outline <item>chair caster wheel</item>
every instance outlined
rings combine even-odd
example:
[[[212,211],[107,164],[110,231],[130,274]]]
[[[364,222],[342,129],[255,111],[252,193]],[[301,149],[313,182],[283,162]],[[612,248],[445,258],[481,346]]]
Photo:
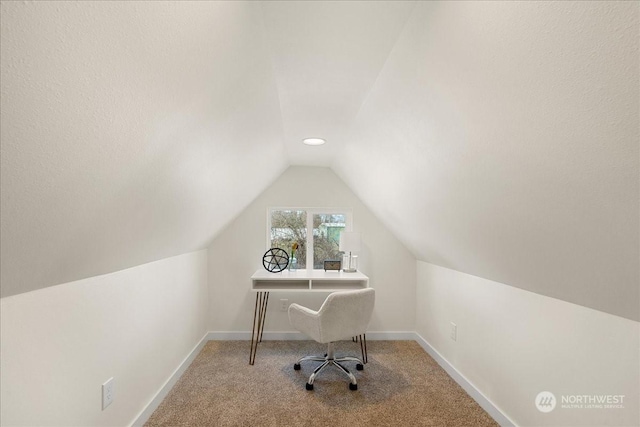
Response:
[[[299,370],[301,369],[301,365],[299,363],[295,363],[294,366],[294,370]]]
[[[306,383],[306,390],[313,390],[314,388],[313,384]]]
[[[356,366],[356,369],[359,371],[363,370],[364,368],[363,364],[358,363]]]
[[[357,384],[355,384],[349,383],[349,389],[354,391],[357,390]]]

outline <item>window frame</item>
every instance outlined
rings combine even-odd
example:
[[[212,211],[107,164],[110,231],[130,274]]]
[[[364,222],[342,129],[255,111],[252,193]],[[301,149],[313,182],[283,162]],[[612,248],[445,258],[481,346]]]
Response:
[[[306,261],[305,270],[314,270],[314,253],[313,230],[313,216],[316,214],[341,214],[345,215],[345,231],[353,231],[353,212],[352,208],[334,207],[294,207],[289,206],[285,207],[276,206],[267,208],[266,239],[266,250],[271,249],[271,219],[273,211],[306,211],[306,227],[307,231],[306,236]],[[290,248],[283,248],[289,253]]]

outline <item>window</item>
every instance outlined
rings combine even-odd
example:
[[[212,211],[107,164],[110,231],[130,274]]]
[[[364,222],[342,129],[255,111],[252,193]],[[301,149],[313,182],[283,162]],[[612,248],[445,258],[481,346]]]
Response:
[[[351,211],[347,209],[334,209],[270,208],[268,212],[268,248],[276,247],[281,248],[290,254],[293,243],[299,244],[296,251],[297,265],[299,269],[323,269],[325,260],[340,260],[339,245],[339,237],[342,230],[351,230]]]
[[[297,261],[299,268],[304,268],[306,264],[307,214],[304,210],[272,210],[270,217],[270,239],[269,248],[275,247],[283,249],[290,255],[293,243],[298,243],[298,248],[296,252]]]
[[[342,213],[336,214],[321,214],[315,213],[313,217],[313,269],[324,269],[324,260],[340,260],[339,247],[340,232],[346,228],[346,215]]]

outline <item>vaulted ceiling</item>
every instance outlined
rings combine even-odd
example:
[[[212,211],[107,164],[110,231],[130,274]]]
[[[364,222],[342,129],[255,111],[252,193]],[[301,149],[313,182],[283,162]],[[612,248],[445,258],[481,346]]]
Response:
[[[1,2],[1,284],[3,297],[112,271],[206,247],[218,232],[289,165],[330,166],[407,246],[418,259],[637,320],[640,276],[639,75],[638,2]],[[328,139],[323,147],[306,147],[299,140],[312,135]]]

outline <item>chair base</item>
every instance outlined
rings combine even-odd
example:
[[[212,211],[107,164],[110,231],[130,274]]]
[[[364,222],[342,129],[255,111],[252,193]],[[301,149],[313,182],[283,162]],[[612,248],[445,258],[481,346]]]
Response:
[[[338,358],[334,358],[334,352],[333,343],[329,343],[327,353],[324,357],[318,356],[306,356],[299,359],[294,365],[294,370],[300,370],[301,366],[300,367],[301,362],[312,361],[323,362],[312,372],[306,385],[306,390],[313,390],[313,384],[316,378],[327,366],[332,365],[336,367],[349,378],[350,381],[349,386],[350,390],[357,390],[357,382],[355,376],[340,363],[345,362],[357,362],[356,369],[359,370],[363,370],[364,366],[363,361],[355,357],[351,357],[347,356]]]

